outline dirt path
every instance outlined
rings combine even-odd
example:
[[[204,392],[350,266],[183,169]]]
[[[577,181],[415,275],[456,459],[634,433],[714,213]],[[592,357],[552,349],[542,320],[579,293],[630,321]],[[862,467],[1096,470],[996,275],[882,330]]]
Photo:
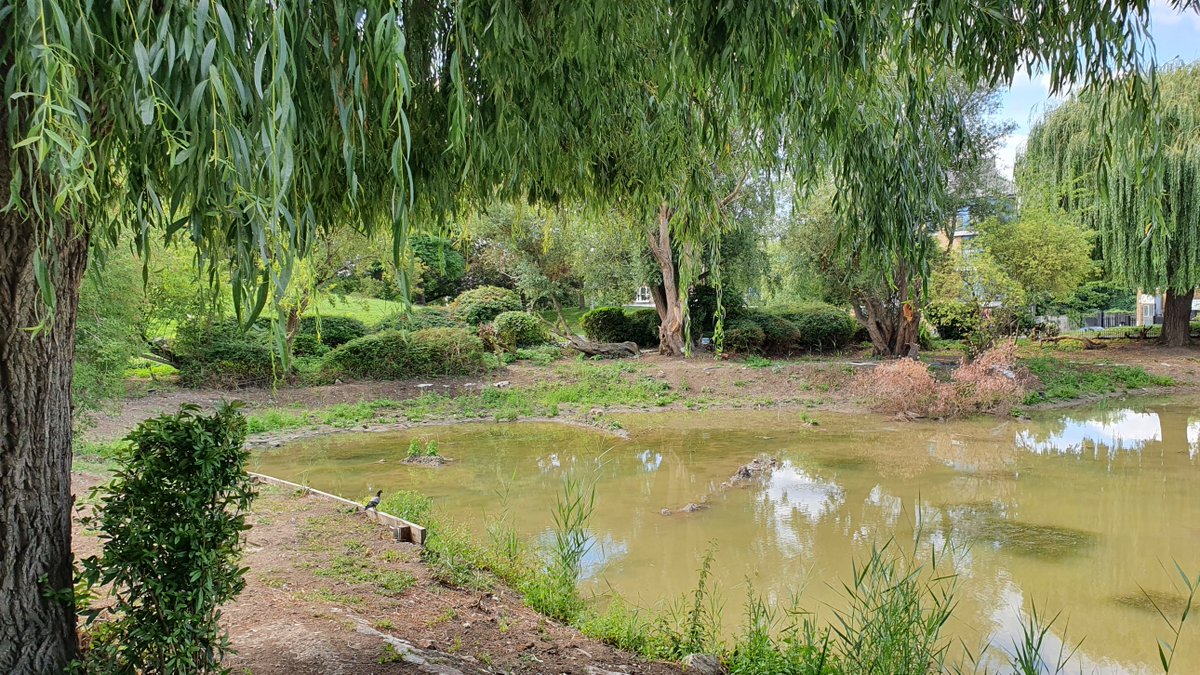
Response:
[[[577,673],[587,675],[617,673],[654,675],[681,672],[672,665],[646,662],[586,638],[573,629],[548,620],[524,606],[517,593],[498,585],[480,592],[447,587],[434,580],[413,545],[394,542],[387,530],[329,500],[262,485],[252,513],[244,562],[249,568],[247,587],[239,599],[224,608],[224,621],[237,654],[225,659],[232,671],[268,675],[367,675],[375,673]],[[76,523],[73,534],[77,557],[99,551],[99,541]],[[97,481],[95,477],[76,474],[73,486],[78,496]]]
[[[634,366],[630,377],[646,377],[666,383],[680,398],[667,409],[702,407],[800,407],[810,410],[856,412],[864,409],[845,387],[854,372],[872,365],[864,355],[835,358],[774,362],[768,367],[752,367],[738,360],[717,360],[707,353],[686,360],[644,353],[639,359],[625,362]],[[472,377],[380,382],[357,382],[309,387],[248,388],[239,390],[179,389],[167,383],[120,402],[96,419],[81,435],[86,440],[113,440],[121,437],[146,418],[177,410],[184,402],[210,408],[225,400],[241,400],[252,409],[319,409],[343,403],[355,403],[380,399],[407,400],[432,392],[450,396],[475,393],[502,382],[516,389],[549,382],[569,382],[572,375],[558,363],[543,367],[521,362],[494,372]],[[1171,376],[1178,385],[1170,390],[1149,393],[1191,392],[1200,389],[1200,347],[1167,349],[1146,342],[1111,342],[1107,349],[1071,352],[1041,350],[1034,346],[1022,347],[1022,356],[1043,355],[1100,368],[1114,364],[1143,367],[1150,374]],[[261,443],[283,442],[307,430],[258,439]],[[952,364],[958,357],[952,352],[931,355],[939,364]],[[592,410],[564,411],[564,418],[582,421]],[[597,412],[623,412],[630,409],[613,406]],[[1086,400],[1044,406],[1078,405]]]

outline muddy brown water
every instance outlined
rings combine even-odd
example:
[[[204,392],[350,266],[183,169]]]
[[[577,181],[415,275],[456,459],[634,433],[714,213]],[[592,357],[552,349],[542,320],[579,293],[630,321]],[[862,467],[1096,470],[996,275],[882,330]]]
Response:
[[[584,428],[550,423],[506,423],[427,427],[395,433],[347,433],[317,437],[255,454],[254,470],[354,498],[406,488],[431,495],[440,511],[484,534],[488,520],[506,512],[521,533],[534,538],[550,536],[552,508],[568,474],[595,483],[596,501],[583,587],[602,601],[616,593],[637,606],[662,607],[694,589],[701,558],[713,550],[713,583],[720,590],[727,633],[737,632],[748,587],[781,611],[798,597],[800,606],[826,620],[845,605],[840,584],[850,578],[853,562],[888,540],[923,559],[938,551],[958,576],[957,607],[948,633],[974,647],[988,642],[997,656],[1020,635],[1022,617],[1062,612],[1045,645],[1047,659],[1080,643],[1069,672],[1126,673],[1160,672],[1156,643],[1171,636],[1154,603],[1176,620],[1186,593],[1174,565],[1200,576],[1200,400],[1168,402],[1117,402],[1101,407],[1035,415],[1033,420],[982,419],[956,422],[899,422],[879,417],[773,411],[719,411],[625,415],[617,418],[630,435],[625,440]],[[1200,613],[1185,628],[1171,672],[1200,673]],[[440,468],[400,463],[412,439],[437,439],[441,454],[455,460]],[[780,459],[780,467],[764,480],[723,488],[737,468],[764,454]],[[705,507],[688,513],[680,507],[695,503]]]

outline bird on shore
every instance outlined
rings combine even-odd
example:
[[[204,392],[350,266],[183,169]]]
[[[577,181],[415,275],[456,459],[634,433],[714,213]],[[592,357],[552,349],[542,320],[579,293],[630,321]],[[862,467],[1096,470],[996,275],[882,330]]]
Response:
[[[381,503],[382,490],[379,490],[373,498],[365,505],[364,510],[377,510],[377,506]]]

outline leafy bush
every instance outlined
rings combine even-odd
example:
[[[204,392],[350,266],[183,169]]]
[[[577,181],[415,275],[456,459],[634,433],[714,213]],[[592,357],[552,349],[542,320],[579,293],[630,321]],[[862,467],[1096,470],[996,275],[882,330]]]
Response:
[[[656,309],[637,309],[627,314],[631,329],[629,338],[643,348],[650,348],[659,345],[659,329],[662,322]]]
[[[977,329],[980,323],[980,317],[978,309],[972,304],[961,302],[933,302],[925,309],[925,317],[937,330],[939,336],[944,339],[959,340],[966,338],[968,334]]]
[[[548,332],[541,322],[531,314],[524,312],[504,312],[497,316],[493,322],[498,338],[503,344],[510,348],[533,346],[544,344],[549,340]]]
[[[478,325],[490,322],[501,313],[522,310],[522,305],[519,295],[514,291],[494,286],[483,286],[465,292],[458,296],[451,305],[454,316],[460,320],[473,325]]]
[[[114,615],[94,637],[84,668],[92,672],[200,673],[217,671],[229,642],[220,625],[220,606],[236,597],[245,588],[244,570],[238,564],[242,549],[242,533],[249,528],[244,519],[254,496],[252,481],[245,469],[250,454],[244,448],[245,422],[234,406],[224,405],[212,416],[199,416],[197,406],[183,406],[178,413],[142,422],[128,438],[130,444],[119,456],[120,467],[112,481],[92,489],[102,506],[85,523],[97,529],[104,544],[103,553],[83,559],[81,578],[89,590],[111,585],[108,596],[114,603],[107,611]],[[94,622],[100,610],[87,611],[89,624]]]
[[[319,318],[314,316],[302,317],[296,336],[293,339],[293,352],[297,355],[316,355],[366,335],[369,331],[366,325],[359,319],[345,316],[324,316]]]
[[[424,298],[431,299],[446,297],[454,294],[466,273],[466,261],[462,254],[455,250],[451,241],[443,237],[416,236],[409,239],[409,244],[415,257],[421,262],[422,268],[420,281]]]
[[[705,285],[701,285],[692,289],[688,298],[688,313],[694,335],[705,334],[711,334],[715,329],[717,305],[717,292],[715,288]],[[727,320],[739,317],[745,310],[741,292],[728,286],[722,290],[721,303],[725,311]]]
[[[801,333],[792,322],[779,315],[756,311],[752,311],[744,314],[739,320],[743,322],[749,321],[755,324],[762,330],[764,338],[761,348],[764,352],[774,354],[788,354],[798,349],[801,339]]]
[[[628,318],[623,309],[619,307],[602,307],[591,310],[582,316],[581,323],[584,332],[591,340],[601,342],[623,342],[628,340],[632,329]]]
[[[796,350],[812,352],[842,349],[853,342],[858,326],[857,322],[843,309],[823,302],[775,309],[771,313],[786,319],[794,325],[799,334],[794,346]]]
[[[764,330],[755,321],[744,319],[734,320],[724,331],[723,349],[730,352],[745,354],[754,354],[760,352],[766,339]]]
[[[603,342],[621,342],[632,341],[644,348],[656,346],[659,342],[659,330],[660,320],[656,310],[648,309],[640,309],[629,312],[619,307],[600,307],[592,310],[583,315],[581,322],[585,334],[592,340]]]
[[[209,321],[200,320],[184,323],[177,330],[172,348],[178,364],[180,381],[184,386],[229,385],[233,386],[269,382],[275,375],[271,330],[268,322],[261,320],[248,327],[242,327],[233,319],[220,319]]]
[[[377,331],[389,330],[414,331],[430,328],[466,328],[468,324],[454,317],[448,309],[432,306],[413,306],[410,313],[399,313],[383,319],[376,327]]]
[[[372,379],[395,379],[424,376],[460,375],[482,371],[486,368],[484,345],[480,339],[469,331],[461,328],[432,328],[409,333],[398,331],[385,331],[354,340],[330,352],[325,358],[322,369],[327,376]]]

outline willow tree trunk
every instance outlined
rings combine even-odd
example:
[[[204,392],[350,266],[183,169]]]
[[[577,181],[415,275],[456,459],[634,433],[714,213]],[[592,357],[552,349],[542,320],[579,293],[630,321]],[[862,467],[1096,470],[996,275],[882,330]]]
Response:
[[[72,368],[75,345],[75,319],[80,283],[87,260],[87,235],[73,230],[63,233],[49,276],[57,299],[53,330],[33,335],[27,328],[39,324],[46,311],[35,280],[33,258],[37,234],[34,222],[11,213],[0,213],[0,453],[0,673],[60,673],[76,652],[76,618],[72,599],[71,510]],[[0,204],[7,203],[9,183],[7,149],[0,147]]]
[[[1180,347],[1188,344],[1190,340],[1190,316],[1194,289],[1184,289],[1180,290],[1168,289],[1165,295],[1162,331],[1160,341],[1164,346]]]
[[[671,356],[685,356],[686,347],[683,305],[679,287],[678,274],[670,234],[670,221],[674,211],[663,205],[660,209],[657,219],[657,231],[649,233],[649,244],[651,252],[659,266],[663,281],[661,286],[651,289],[655,307],[660,319],[660,340],[659,353]]]
[[[897,357],[901,356],[916,357],[918,351],[920,314],[915,301],[911,299],[919,296],[920,278],[914,278],[907,263],[899,263],[895,273],[896,287],[877,293],[872,289],[853,293],[852,299],[853,311],[858,320],[867,330],[876,356]]]

